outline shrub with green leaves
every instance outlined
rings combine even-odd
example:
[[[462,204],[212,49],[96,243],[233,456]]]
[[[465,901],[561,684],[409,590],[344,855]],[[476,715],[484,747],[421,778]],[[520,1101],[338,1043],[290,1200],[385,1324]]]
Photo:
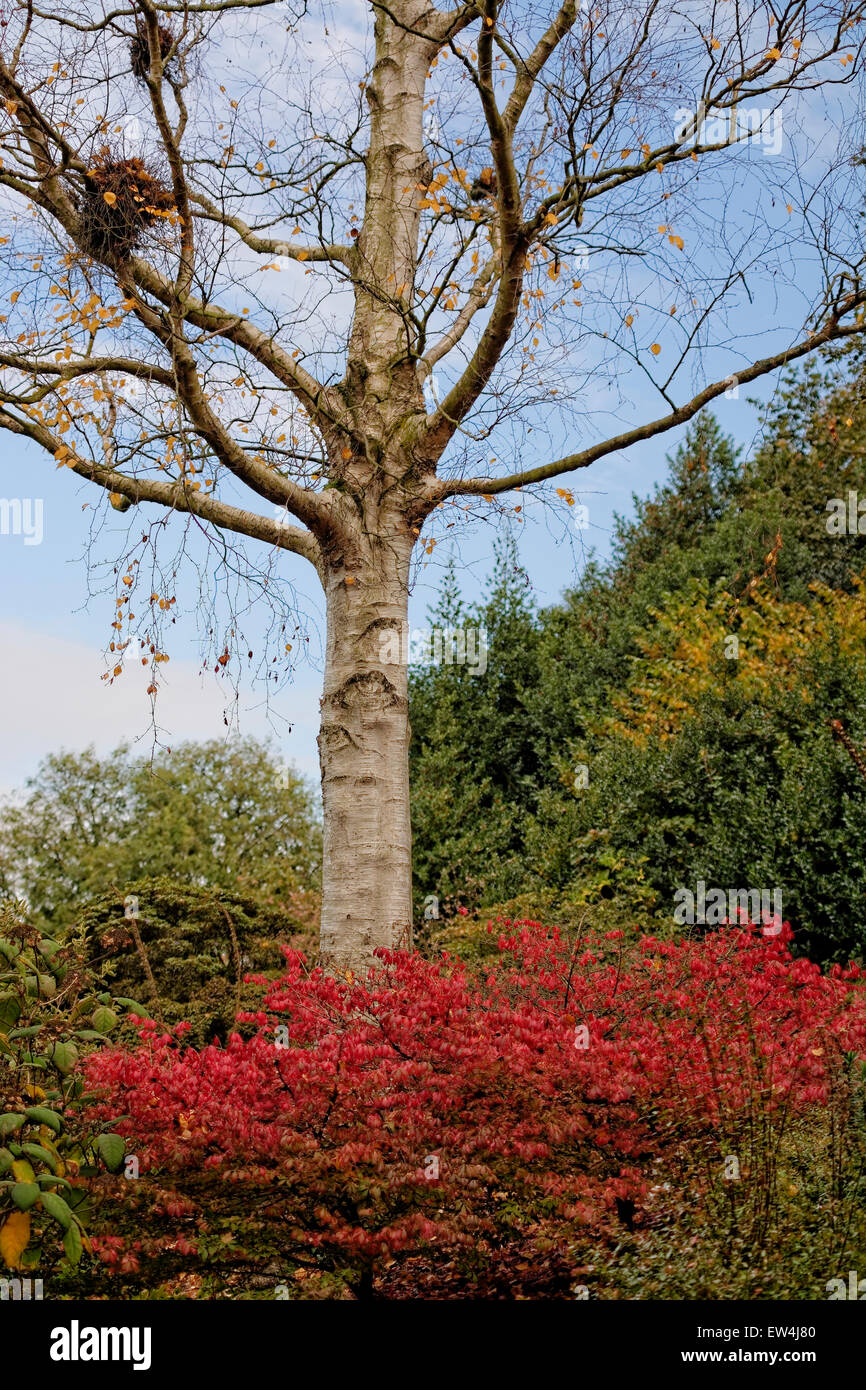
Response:
[[[153,1015],[169,1026],[182,1021],[192,1024],[187,1040],[198,1047],[216,1039],[223,1042],[235,1026],[237,1011],[251,1007],[258,993],[243,980],[247,974],[279,973],[282,966],[281,944],[315,950],[315,910],[305,894],[287,896],[281,904],[268,905],[256,896],[189,885],[166,876],[138,880],[100,894],[83,909],[77,922],[86,940],[89,961],[110,966],[112,985],[119,993],[144,999]],[[126,903],[134,899],[137,917],[128,917]]]
[[[76,1069],[84,1056],[121,1032],[122,1021],[131,1014],[148,1017],[148,1010],[131,998],[119,998],[104,988],[104,972],[88,966],[81,934],[62,942],[45,936],[27,922],[21,903],[0,908],[0,1260],[7,1269],[34,1269],[61,1259],[75,1267],[89,1244],[84,1227],[87,1210],[86,1179],[102,1171],[117,1172],[123,1167],[126,1142],[107,1125],[85,1124],[78,1114],[85,1087]]]

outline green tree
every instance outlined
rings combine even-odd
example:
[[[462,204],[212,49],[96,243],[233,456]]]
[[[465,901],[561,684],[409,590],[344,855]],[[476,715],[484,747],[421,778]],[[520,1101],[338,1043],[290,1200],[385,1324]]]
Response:
[[[521,846],[521,820],[544,778],[539,753],[543,734],[535,701],[537,689],[537,624],[528,595],[528,579],[519,565],[514,544],[506,540],[497,546],[495,568],[485,597],[470,608],[460,598],[453,565],[449,570],[440,602],[430,615],[432,632],[463,631],[483,661],[417,663],[409,673],[413,737],[410,749],[416,899],[420,908],[431,894],[440,899],[440,905],[473,904],[515,892],[525,876]]]
[[[545,915],[604,910],[618,923],[671,922],[673,892],[700,879],[722,886],[779,887],[801,946],[823,960],[862,954],[865,886],[861,847],[866,829],[866,784],[851,756],[831,733],[828,720],[840,719],[856,750],[866,739],[866,702],[857,578],[866,564],[866,535],[828,533],[828,498],[866,495],[866,411],[860,355],[848,353],[787,377],[766,419],[762,443],[744,464],[710,415],[696,419],[670,463],[670,477],[617,526],[613,558],[605,568],[594,561],[562,602],[536,614],[527,606],[519,626],[489,617],[489,670],[517,670],[532,707],[520,720],[497,682],[466,682],[444,671],[427,672],[412,710],[416,757],[416,855],[433,887],[447,881],[453,898],[488,908],[508,901]],[[739,633],[745,659],[726,660],[724,638]],[[499,803],[492,797],[490,772],[505,760]]]
[[[166,875],[180,884],[239,891],[274,902],[294,891],[316,888],[321,839],[313,795],[301,778],[280,763],[266,744],[247,739],[184,744],[151,758],[122,746],[103,759],[92,749],[80,754],[62,752],[45,758],[21,801],[0,806],[0,893],[25,898],[39,921],[61,927],[74,919],[84,901],[115,886],[120,893],[133,880]]]

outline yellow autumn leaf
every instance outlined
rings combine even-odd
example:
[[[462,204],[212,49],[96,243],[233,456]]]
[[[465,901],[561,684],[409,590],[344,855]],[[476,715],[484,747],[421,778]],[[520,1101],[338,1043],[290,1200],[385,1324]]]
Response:
[[[684,243],[682,237],[675,235],[671,235],[669,238],[669,242],[674,245],[680,250],[684,250]]]
[[[110,206],[114,206],[117,201],[117,196],[113,192],[107,191],[103,193],[103,200]]]
[[[631,313],[625,317],[625,327],[631,327],[634,321],[634,317]]]
[[[774,61],[780,59],[782,55],[780,50],[774,47],[769,50],[766,56],[773,59]]]
[[[21,1255],[26,1248],[30,1237],[30,1213],[17,1211],[9,1215],[0,1230],[0,1256],[8,1269],[18,1267]]]
[[[661,346],[657,343],[651,344],[651,352],[655,355],[659,355],[661,351]]]

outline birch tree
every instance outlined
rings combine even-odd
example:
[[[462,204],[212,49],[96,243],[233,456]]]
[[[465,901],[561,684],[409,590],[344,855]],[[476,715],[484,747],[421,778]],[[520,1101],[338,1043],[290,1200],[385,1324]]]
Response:
[[[324,815],[322,957],[344,968],[362,966],[375,948],[411,942],[406,632],[413,565],[455,524],[548,497],[568,513],[582,469],[683,424],[713,400],[864,329],[859,107],[864,5],[858,0],[700,0],[480,0],[440,10],[426,0],[197,1],[1,0],[0,132],[5,301],[0,348],[0,426],[69,470],[146,535],[166,519],[254,555],[303,557],[321,581],[328,619],[319,747]],[[117,652],[133,641],[132,592],[157,695],[162,651],[146,627],[166,596],[139,594],[135,561],[118,574]]]

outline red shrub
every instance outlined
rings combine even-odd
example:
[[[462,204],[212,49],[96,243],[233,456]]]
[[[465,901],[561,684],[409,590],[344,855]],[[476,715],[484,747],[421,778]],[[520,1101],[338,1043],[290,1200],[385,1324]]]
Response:
[[[844,1070],[845,1054],[866,1055],[866,1005],[857,968],[823,975],[817,966],[788,954],[789,929],[772,939],[751,928],[722,930],[697,941],[673,944],[649,938],[626,950],[617,933],[573,950],[559,934],[524,922],[499,939],[500,957],[477,976],[452,959],[432,963],[404,953],[385,954],[367,982],[332,977],[287,950],[285,976],[268,987],[260,1014],[241,1016],[261,1029],[255,1037],[195,1052],[146,1023],[137,1051],[105,1050],[90,1060],[88,1083],[104,1094],[100,1115],[129,1115],[121,1125],[146,1168],[167,1171],[179,1186],[207,1172],[217,1179],[275,1186],[288,1249],[317,1260],[362,1265],[431,1243],[437,1251],[502,1251],[516,1240],[540,1253],[555,1246],[567,1267],[569,1234],[619,1218],[630,1221],[658,1175],[658,1163],[689,1145],[708,1144],[715,1153],[758,1113],[769,1124],[826,1101]]]

